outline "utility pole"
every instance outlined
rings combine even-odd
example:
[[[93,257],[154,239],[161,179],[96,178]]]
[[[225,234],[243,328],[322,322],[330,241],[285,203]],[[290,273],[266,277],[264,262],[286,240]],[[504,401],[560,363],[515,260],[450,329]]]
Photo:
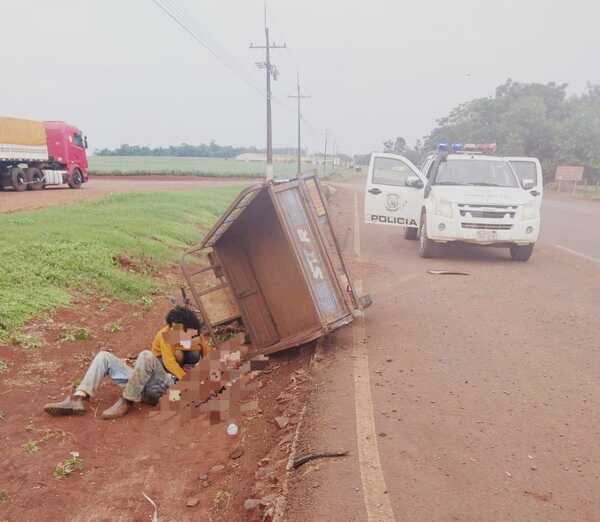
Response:
[[[323,176],[327,175],[326,174],[327,152],[328,131],[326,128],[325,133],[325,140],[324,153],[324,157]]]
[[[250,43],[250,49],[265,49],[266,53],[266,60],[263,62],[257,62],[256,64],[259,69],[265,69],[266,73],[267,97],[266,101],[267,105],[267,156],[266,177],[267,181],[273,180],[272,135],[271,94],[271,78],[276,81],[279,74],[277,67],[271,64],[270,53],[271,49],[279,49],[286,48],[286,44],[280,45],[270,43],[269,32],[269,28],[267,22],[267,9],[265,4],[264,16],[265,20],[265,33],[266,41],[265,46],[260,46]]]
[[[298,119],[297,126],[298,124],[297,135],[298,142],[297,149],[297,175],[300,176],[302,171],[301,160],[302,153],[301,142],[301,100],[304,99],[310,98],[311,96],[302,95],[300,85],[299,72],[297,75],[297,95],[293,96],[289,96],[289,98],[297,98],[297,115]]]

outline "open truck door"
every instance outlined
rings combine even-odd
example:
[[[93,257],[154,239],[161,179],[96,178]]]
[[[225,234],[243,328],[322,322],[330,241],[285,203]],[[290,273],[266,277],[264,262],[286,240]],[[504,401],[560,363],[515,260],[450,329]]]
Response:
[[[541,205],[543,193],[543,175],[541,165],[537,158],[529,157],[506,157],[505,159],[509,161],[518,178],[522,188],[529,193],[531,200],[539,209]]]
[[[406,227],[407,231],[416,233],[418,227],[423,198],[423,193],[426,180],[418,168],[408,159],[400,155],[385,153],[374,153],[371,157],[365,193],[365,223],[385,224]]]

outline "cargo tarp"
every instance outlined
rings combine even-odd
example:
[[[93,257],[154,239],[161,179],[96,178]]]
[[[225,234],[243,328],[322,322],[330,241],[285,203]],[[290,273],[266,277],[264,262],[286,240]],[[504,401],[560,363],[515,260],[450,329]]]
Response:
[[[13,145],[46,146],[46,135],[43,123],[35,121],[5,117],[0,117],[0,144]]]

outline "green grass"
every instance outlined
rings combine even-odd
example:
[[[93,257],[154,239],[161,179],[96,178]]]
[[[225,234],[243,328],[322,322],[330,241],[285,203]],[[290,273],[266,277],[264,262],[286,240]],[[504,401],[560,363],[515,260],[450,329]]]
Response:
[[[0,214],[0,258],[2,262],[0,273],[0,339],[7,340],[11,332],[42,312],[69,304],[74,293],[90,294],[94,292],[129,302],[139,301],[156,291],[160,283],[143,271],[137,272],[122,269],[115,260],[116,255],[125,253],[131,260],[159,267],[177,258],[184,247],[198,242],[201,234],[198,227],[212,224],[238,192],[238,187],[206,189],[202,191],[116,194],[100,200],[76,204],[61,208],[53,207],[41,210],[11,214]]]
[[[209,158],[165,157],[123,156],[119,157],[109,156],[92,156],[88,158],[91,175],[146,175],[150,174],[173,175],[184,175],[214,177],[232,177],[259,178],[265,175],[265,162],[246,162],[233,159]],[[296,163],[274,163],[274,169],[275,175],[285,177],[296,173]]]

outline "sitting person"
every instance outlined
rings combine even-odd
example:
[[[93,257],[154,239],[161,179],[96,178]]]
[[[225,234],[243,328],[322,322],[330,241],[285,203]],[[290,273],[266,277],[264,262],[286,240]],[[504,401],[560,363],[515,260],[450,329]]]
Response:
[[[56,416],[65,415],[77,415],[85,413],[84,401],[95,395],[104,377],[109,376],[117,384],[124,388],[121,396],[115,404],[102,413],[102,419],[114,419],[124,416],[128,411],[132,403],[141,401],[155,405],[168,388],[186,374],[182,366],[195,365],[201,359],[201,351],[205,356],[209,349],[200,332],[202,324],[192,310],[178,305],[170,310],[165,319],[166,325],[157,332],[150,350],[144,350],[138,356],[132,369],[123,361],[108,351],[100,351],[94,358],[81,382],[74,393],[61,402],[48,404],[43,408],[48,414]],[[199,351],[190,351],[190,341],[178,341],[177,330],[197,332],[195,336],[199,338]]]

